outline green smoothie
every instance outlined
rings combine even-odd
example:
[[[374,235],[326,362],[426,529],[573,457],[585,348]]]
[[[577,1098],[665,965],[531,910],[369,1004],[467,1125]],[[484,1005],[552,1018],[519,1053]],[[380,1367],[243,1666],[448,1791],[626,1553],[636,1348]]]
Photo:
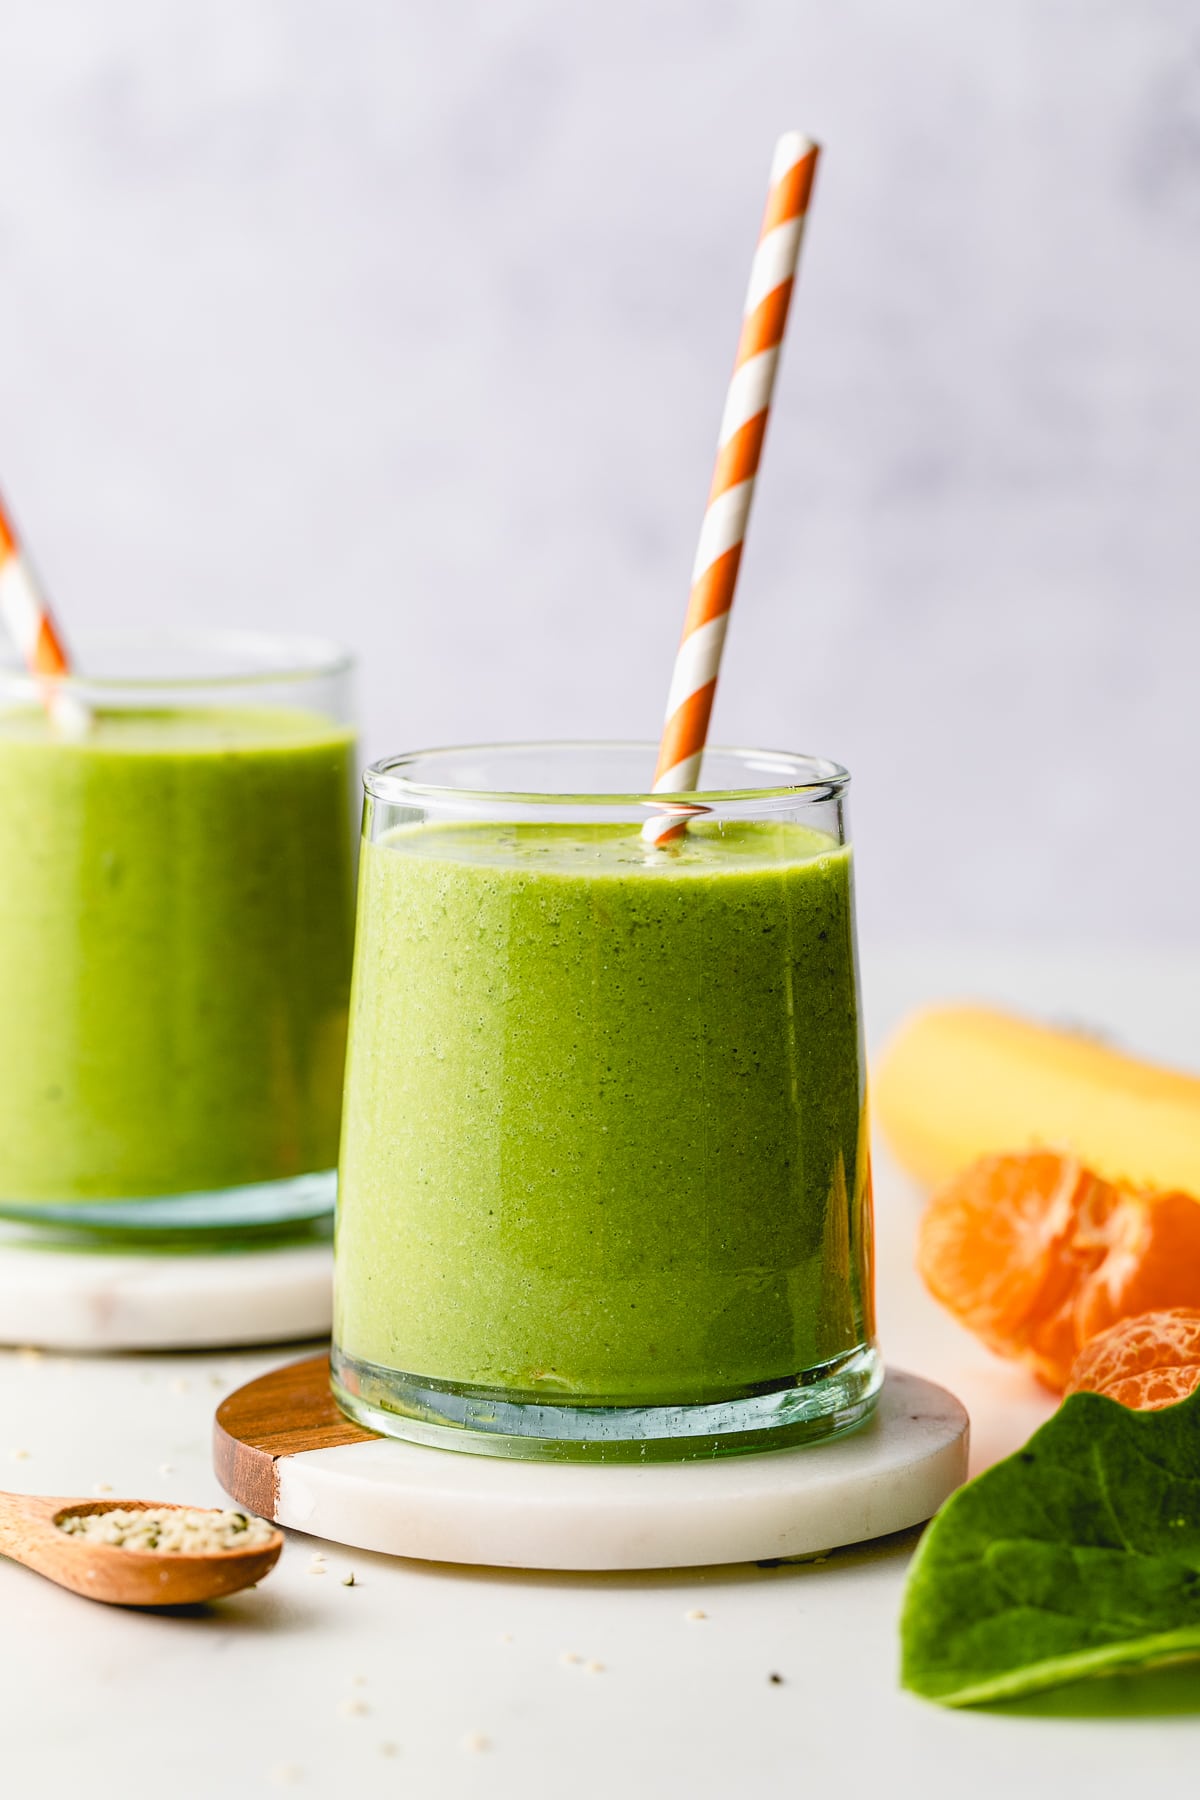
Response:
[[[539,1402],[700,1403],[737,1397],[844,1358],[873,1337],[869,1175],[856,977],[850,852],[798,823],[695,825],[669,849],[647,852],[635,828],[617,825],[403,825],[364,847],[340,1173],[335,1336],[341,1356],[426,1381],[494,1390]]]
[[[332,1167],[336,1159],[352,933],[352,736],[313,712],[266,707],[98,714],[83,742],[61,741],[34,710],[0,713],[0,1201],[73,1201],[227,1188]]]

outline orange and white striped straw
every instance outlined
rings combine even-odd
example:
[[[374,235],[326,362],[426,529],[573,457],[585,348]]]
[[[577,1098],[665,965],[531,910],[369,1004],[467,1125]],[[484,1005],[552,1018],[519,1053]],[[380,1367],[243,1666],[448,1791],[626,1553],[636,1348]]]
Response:
[[[716,463],[692,574],[690,598],[670,688],[653,793],[693,792],[697,787],[730,610],[733,599],[819,150],[814,142],[795,132],[780,137],[772,161],[769,191],[750,276],[736,358],[720,426]],[[646,840],[658,844],[686,829],[677,813],[657,815],[642,827]]]
[[[49,603],[25,553],[2,499],[0,499],[0,614],[31,674],[39,680],[44,701],[55,724],[67,734],[76,735],[87,728],[89,717],[81,702],[59,686],[60,679],[71,672],[64,642],[54,620]]]

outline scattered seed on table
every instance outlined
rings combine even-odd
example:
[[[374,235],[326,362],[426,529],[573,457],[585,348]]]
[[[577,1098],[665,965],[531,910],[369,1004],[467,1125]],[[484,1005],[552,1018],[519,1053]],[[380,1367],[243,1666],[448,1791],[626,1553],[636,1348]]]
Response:
[[[346,1587],[354,1587],[358,1585],[354,1574],[352,1571],[342,1579],[342,1585]]]
[[[174,1475],[175,1471],[174,1466],[168,1463],[162,1463],[158,1469],[158,1474],[163,1477],[169,1477]]]
[[[597,1674],[605,1671],[605,1665],[601,1662],[597,1660],[591,1660],[586,1665],[586,1672],[593,1674]]]
[[[564,1651],[560,1653],[560,1663],[565,1666],[576,1665],[580,1664],[583,1659],[579,1654],[571,1651]]]
[[[379,1754],[384,1757],[392,1758],[398,1755],[399,1748],[396,1743],[389,1741],[385,1741],[379,1744]]]
[[[15,1448],[10,1453],[10,1459],[15,1462],[27,1460],[31,1457],[28,1449],[22,1448]]]
[[[483,1733],[479,1731],[472,1731],[465,1735],[462,1741],[462,1748],[471,1753],[483,1753],[491,1748],[490,1739]]]
[[[773,1685],[784,1685],[784,1678],[779,1672],[771,1672],[768,1676],[768,1682]]]
[[[190,1383],[188,1379],[183,1377],[179,1377],[172,1380],[171,1387],[171,1392],[181,1395],[187,1393],[190,1388]]]
[[[694,1608],[685,1613],[684,1617],[686,1621],[691,1622],[706,1621],[708,1616],[706,1612],[698,1608]]]
[[[93,1483],[92,1492],[94,1495],[101,1496],[110,1494],[114,1491],[112,1485],[106,1482]]]
[[[364,1717],[370,1713],[370,1708],[366,1701],[359,1698],[349,1698],[340,1703],[339,1710],[341,1717]]]

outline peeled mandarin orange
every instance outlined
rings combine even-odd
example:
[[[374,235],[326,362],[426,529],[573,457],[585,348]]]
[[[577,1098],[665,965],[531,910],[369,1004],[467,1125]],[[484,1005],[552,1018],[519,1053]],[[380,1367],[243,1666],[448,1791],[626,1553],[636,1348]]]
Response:
[[[1102,1394],[1128,1407],[1152,1411],[1178,1402],[1200,1385],[1200,1310],[1185,1308],[1150,1311],[1122,1320],[1084,1346],[1071,1371],[1065,1392],[1087,1391]]]
[[[1072,1253],[1078,1222],[1082,1216],[1097,1221],[1093,1236],[1119,1201],[1118,1191],[1098,1181],[1074,1160],[1049,1151],[981,1158],[933,1197],[922,1219],[918,1240],[918,1267],[932,1294],[999,1355],[1024,1357],[1052,1383],[1063,1364],[1062,1382],[1076,1350],[1070,1312],[1080,1273]]]
[[[1127,1194],[1109,1222],[1109,1249],[1091,1281],[1081,1290],[1076,1314],[1080,1347],[1122,1319],[1152,1310],[1200,1307],[1200,1206],[1190,1194],[1171,1192]]]
[[[1048,1386],[1061,1391],[1081,1346],[1121,1318],[1156,1308],[1200,1305],[1200,1205],[1188,1195],[1141,1193],[1103,1181],[1069,1157],[1046,1151],[982,1158],[934,1196],[923,1218],[918,1239],[918,1268],[933,1294],[997,1353],[1025,1361]]]

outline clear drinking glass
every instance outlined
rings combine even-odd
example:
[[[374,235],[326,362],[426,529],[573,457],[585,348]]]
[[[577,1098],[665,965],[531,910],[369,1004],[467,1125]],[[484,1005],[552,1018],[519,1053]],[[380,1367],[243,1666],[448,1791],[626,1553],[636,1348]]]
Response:
[[[883,1378],[874,1340],[870,1179],[845,770],[816,758],[741,750],[706,752],[707,791],[677,799],[686,832],[654,849],[639,828],[665,807],[638,790],[655,761],[654,745],[537,744],[443,750],[387,759],[368,769],[335,1246],[334,1390],[345,1411],[378,1431],[447,1447],[523,1457],[688,1458],[821,1437],[861,1421]]]
[[[272,1228],[330,1214],[334,1191],[352,940],[356,790],[350,659],[334,645],[236,632],[80,633],[72,642],[80,674],[65,682],[92,720],[83,735],[64,735],[49,722],[37,686],[23,670],[0,665],[0,1213],[51,1227],[142,1233]]]

